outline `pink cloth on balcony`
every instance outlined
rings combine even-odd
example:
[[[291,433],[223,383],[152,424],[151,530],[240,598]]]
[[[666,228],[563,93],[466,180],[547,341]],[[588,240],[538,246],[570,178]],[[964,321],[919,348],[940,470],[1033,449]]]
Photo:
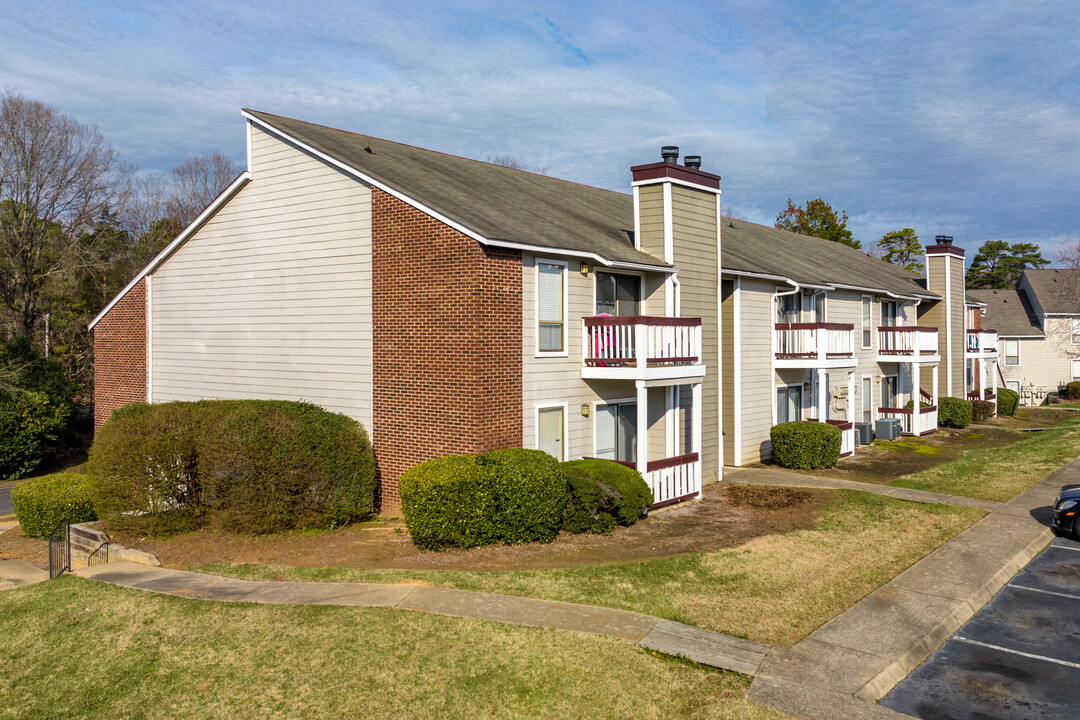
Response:
[[[593,335],[594,349],[593,358],[600,357],[600,352],[607,349],[607,333],[611,331],[598,327]],[[612,317],[612,315],[605,313],[599,313],[593,317]],[[597,367],[606,367],[605,363],[597,363]]]

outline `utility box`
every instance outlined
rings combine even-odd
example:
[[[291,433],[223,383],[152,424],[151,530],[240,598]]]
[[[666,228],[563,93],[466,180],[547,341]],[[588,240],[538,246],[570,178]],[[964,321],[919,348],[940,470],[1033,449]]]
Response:
[[[854,422],[856,445],[870,445],[873,441],[873,424],[868,422]]]
[[[900,418],[884,418],[877,420],[875,426],[875,434],[878,439],[889,440],[893,440],[901,436],[902,428],[902,424]]]

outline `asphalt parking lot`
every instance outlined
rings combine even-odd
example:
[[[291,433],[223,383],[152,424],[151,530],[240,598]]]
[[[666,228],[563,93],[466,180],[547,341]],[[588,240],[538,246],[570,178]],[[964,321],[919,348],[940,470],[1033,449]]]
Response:
[[[13,512],[13,508],[10,496],[10,487],[0,487],[0,516],[6,515]]]
[[[880,702],[890,709],[925,720],[1044,719],[1075,718],[1079,715],[1076,693],[1080,685],[1080,542],[1058,537],[1044,552],[1033,560],[977,614]]]

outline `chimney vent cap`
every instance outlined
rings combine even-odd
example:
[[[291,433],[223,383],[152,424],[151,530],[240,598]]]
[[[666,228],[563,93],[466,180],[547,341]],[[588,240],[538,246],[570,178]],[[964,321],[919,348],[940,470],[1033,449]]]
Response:
[[[679,146],[662,146],[661,150],[661,154],[664,162],[675,163],[677,162],[679,155]]]
[[[701,167],[701,156],[697,155],[688,155],[684,157],[684,164],[686,167],[699,168]]]
[[[945,235],[939,235],[935,238],[937,245],[953,245],[953,236]]]

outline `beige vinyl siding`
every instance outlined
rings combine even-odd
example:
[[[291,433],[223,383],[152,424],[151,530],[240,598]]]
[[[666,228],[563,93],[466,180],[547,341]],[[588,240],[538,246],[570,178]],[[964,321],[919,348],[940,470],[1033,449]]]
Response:
[[[663,189],[661,184],[639,186],[639,228],[641,236],[638,241],[640,249],[660,259],[664,259],[664,222]]]
[[[717,198],[715,194],[672,184],[672,203],[674,248],[674,265],[679,269],[680,295],[680,314],[684,317],[701,317],[703,362],[707,367],[702,386],[702,482],[707,483],[719,479],[721,446],[719,398],[720,348],[719,297],[719,276]]]
[[[152,401],[210,398],[268,398],[306,400],[348,415],[371,427],[371,240],[370,189],[257,128],[252,128],[252,181],[151,275],[152,369]]]
[[[770,457],[769,432],[772,426],[775,401],[775,385],[772,367],[772,331],[774,322],[773,295],[776,286],[774,282],[742,277],[740,295],[740,321],[741,343],[736,350],[741,356],[741,435],[739,439],[743,464],[753,463]]]
[[[1020,362],[1018,366],[1005,365],[1005,336],[998,339],[999,365],[1006,380],[1019,380],[1021,384],[1021,401],[1025,404],[1039,405],[1045,403],[1047,393],[1058,391],[1060,385],[1071,380],[1071,358],[1066,355],[1077,346],[1061,346],[1070,340],[1070,318],[1052,317],[1046,319],[1046,338],[1019,338]],[[999,376],[998,387],[1005,386]]]
[[[595,455],[594,438],[595,404],[623,400],[636,401],[636,389],[633,381],[586,381],[581,378],[582,356],[582,318],[595,315],[594,285],[596,268],[591,267],[587,276],[581,274],[580,265],[585,259],[569,258],[566,276],[567,290],[567,357],[536,357],[536,261],[553,258],[523,254],[522,268],[522,407],[523,425],[522,446],[528,448],[536,447],[536,407],[541,404],[566,402],[568,406],[568,435],[566,444],[567,460]],[[648,455],[652,460],[666,457],[665,428],[662,418],[650,428]],[[644,273],[643,278],[643,293],[658,286],[662,273]],[[650,405],[664,398],[664,388],[654,388],[649,391]],[[643,311],[655,313],[656,296],[645,296]],[[580,413],[582,404],[589,405],[590,413],[587,418]]]

